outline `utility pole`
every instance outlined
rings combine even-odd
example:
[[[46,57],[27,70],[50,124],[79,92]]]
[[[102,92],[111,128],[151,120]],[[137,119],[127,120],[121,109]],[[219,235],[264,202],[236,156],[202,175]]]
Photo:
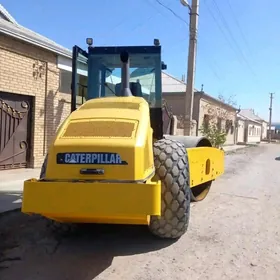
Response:
[[[191,135],[192,125],[193,106],[194,92],[195,73],[196,59],[197,37],[198,22],[199,10],[199,0],[192,0],[191,7],[186,0],[180,0],[181,4],[189,8],[190,14],[190,19],[189,40],[188,63],[187,78],[187,82],[185,98],[184,103],[185,112],[184,125],[184,135]]]
[[[269,143],[271,143],[271,136],[272,132],[271,131],[272,115],[272,109],[273,97],[274,93],[270,93],[270,100],[269,115]]]

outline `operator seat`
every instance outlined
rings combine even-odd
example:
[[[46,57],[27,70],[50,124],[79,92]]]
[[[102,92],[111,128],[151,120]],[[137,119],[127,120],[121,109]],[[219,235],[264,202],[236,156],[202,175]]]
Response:
[[[131,92],[133,96],[138,97],[143,97],[141,84],[138,82],[131,82],[129,83]],[[115,88],[115,92],[116,96],[121,96],[121,83],[117,83],[119,84],[116,84]]]

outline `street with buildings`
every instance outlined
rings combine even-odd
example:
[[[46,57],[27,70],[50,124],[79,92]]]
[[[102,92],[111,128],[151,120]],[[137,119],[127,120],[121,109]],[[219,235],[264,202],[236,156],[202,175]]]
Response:
[[[271,125],[271,114],[269,121],[259,117],[253,108],[237,108],[235,103],[207,92],[202,86],[200,90],[194,88],[196,29],[197,31],[197,12],[190,13],[194,19],[190,23],[191,27],[188,73],[187,78],[178,79],[167,71],[158,72],[162,82],[162,96],[167,113],[172,116],[174,135],[202,136],[201,128],[205,125],[209,126],[209,119],[216,124],[218,133],[225,133],[225,141],[217,146],[225,151],[225,173],[214,182],[206,199],[191,204],[191,218],[188,232],[178,240],[172,242],[154,238],[145,226],[82,225],[70,232],[52,232],[45,217],[22,214],[21,209],[24,180],[39,177],[42,164],[59,126],[71,111],[72,51],[47,38],[20,25],[4,7],[0,5],[0,168],[0,280],[16,279],[27,280],[89,280],[93,279],[106,280],[138,280],[233,279],[270,279],[279,279],[280,271],[280,179],[278,175],[280,164],[280,146],[277,142],[280,138],[279,124]],[[77,67],[77,74],[79,87],[75,106],[81,105],[87,98],[87,64],[80,60]],[[111,75],[105,78],[107,86],[114,88],[121,78]],[[154,79],[150,72],[144,74],[142,89]],[[182,4],[192,10],[186,1],[182,0]],[[193,1],[193,9],[198,8],[197,1]],[[139,80],[136,71],[132,79]],[[272,112],[272,92],[271,94],[270,113]],[[276,143],[269,143],[272,137]]]

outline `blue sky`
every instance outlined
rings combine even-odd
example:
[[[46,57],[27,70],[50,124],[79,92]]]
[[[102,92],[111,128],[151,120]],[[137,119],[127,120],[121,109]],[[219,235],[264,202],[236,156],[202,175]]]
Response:
[[[268,120],[269,92],[275,92],[273,111],[273,121],[280,121],[280,66],[280,19],[279,14],[280,2],[276,0],[270,1],[270,9],[266,9],[264,1],[256,0],[200,0],[200,8],[198,46],[196,74],[196,88],[200,89],[203,83],[205,92],[217,97],[220,93],[227,98],[233,96],[240,108],[252,108],[262,117]],[[154,0],[85,0],[81,1],[51,0],[46,1],[40,0],[2,0],[1,3],[20,24],[52,39],[63,46],[70,48],[76,44],[86,48],[85,37],[93,37],[96,45],[141,45],[152,44],[154,38],[159,38],[163,48],[163,59],[168,66],[168,72],[179,78],[186,73],[188,42],[188,26],[169,11],[161,6]],[[159,0],[188,22],[188,10],[181,5],[179,0]]]

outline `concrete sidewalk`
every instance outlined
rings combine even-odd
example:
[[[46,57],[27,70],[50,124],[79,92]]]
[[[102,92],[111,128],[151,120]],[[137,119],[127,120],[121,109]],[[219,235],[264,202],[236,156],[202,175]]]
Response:
[[[23,187],[23,182],[28,179],[33,178],[38,178],[40,173],[40,169],[16,169],[14,170],[0,171],[0,213],[3,212],[13,210],[21,207],[21,199]]]
[[[224,146],[223,149],[226,155],[229,154],[234,153],[236,151],[244,149],[251,147],[260,146],[258,145],[268,144],[265,142],[262,142],[258,143],[252,143],[245,145],[234,145]]]
[[[223,149],[226,155],[227,153],[228,155],[228,153],[236,151],[242,149],[249,147],[245,145],[231,145],[229,146],[224,146]]]

